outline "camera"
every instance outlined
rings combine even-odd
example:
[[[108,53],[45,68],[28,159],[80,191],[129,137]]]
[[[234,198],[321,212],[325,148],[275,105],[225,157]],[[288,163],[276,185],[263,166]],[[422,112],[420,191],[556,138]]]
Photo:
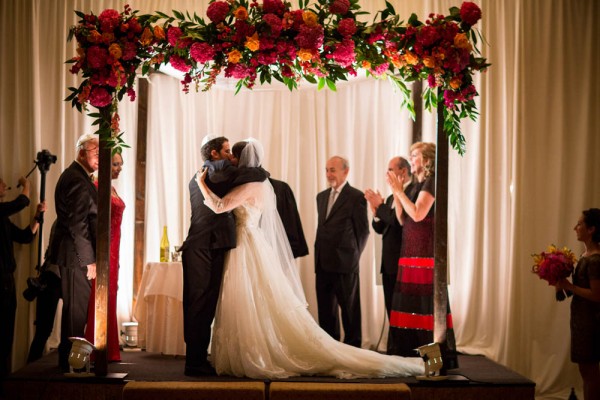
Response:
[[[29,277],[27,280],[27,288],[23,291],[23,295],[26,300],[31,302],[44,290],[47,288],[47,284],[43,278],[42,280],[42,275],[35,277]]]
[[[57,156],[50,153],[48,150],[45,149],[37,153],[37,157],[35,161],[36,164],[40,170],[41,171],[48,171],[50,167],[50,165],[56,163],[57,159]]]

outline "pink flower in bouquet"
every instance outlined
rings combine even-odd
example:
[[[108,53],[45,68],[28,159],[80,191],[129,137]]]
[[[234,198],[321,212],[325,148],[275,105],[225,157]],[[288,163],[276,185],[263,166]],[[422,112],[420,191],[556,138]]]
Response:
[[[99,20],[102,32],[112,32],[116,27],[120,25],[121,19],[120,13],[113,9],[106,9],[99,15],[98,20]]]
[[[174,26],[172,26],[168,28],[167,35],[168,41],[171,46],[175,47],[178,41],[182,34],[182,30],[178,27]]]
[[[540,279],[548,281],[549,285],[554,285],[560,280],[568,277],[572,274],[576,260],[575,256],[569,249],[565,247],[561,250],[552,244],[549,248],[547,252],[543,252],[539,254],[533,254],[534,264],[532,268],[532,272],[538,275]]]
[[[212,46],[207,43],[203,42],[196,42],[191,46],[190,51],[190,55],[195,61],[203,64],[208,62],[214,59],[216,53]]]
[[[122,58],[127,61],[135,59],[137,56],[137,47],[135,43],[133,42],[126,42],[124,45],[123,51]]]
[[[343,15],[347,13],[349,11],[350,7],[350,1],[348,0],[334,0],[330,6],[329,5],[329,9],[330,13],[335,14],[339,14]]]
[[[101,87],[97,87],[92,89],[90,94],[89,99],[91,105],[98,108],[102,108],[108,106],[112,103],[112,97],[106,89]]]
[[[463,22],[470,26],[474,26],[481,17],[481,10],[478,5],[472,2],[463,2],[460,9],[460,15]]]
[[[417,37],[416,44],[424,47],[428,47],[432,45],[441,38],[440,34],[438,30],[435,26],[425,26],[417,32]]]
[[[207,16],[213,23],[217,24],[224,21],[226,17],[229,12],[230,7],[228,3],[223,1],[215,1],[209,5],[206,12]]]
[[[342,36],[347,37],[353,36],[356,33],[357,29],[355,22],[352,18],[343,18],[339,23],[338,27],[338,31]]]

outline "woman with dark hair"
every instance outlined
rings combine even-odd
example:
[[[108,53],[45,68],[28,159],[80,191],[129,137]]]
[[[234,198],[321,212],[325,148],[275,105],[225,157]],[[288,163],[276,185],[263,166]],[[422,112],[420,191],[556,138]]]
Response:
[[[573,283],[569,282],[566,278],[561,280],[556,284],[556,288],[565,290],[572,293],[570,328],[571,328],[571,361],[578,364],[581,376],[583,380],[584,400],[600,399],[600,209],[592,208],[583,212],[574,228],[578,240],[584,243],[585,249],[578,262],[573,274]]]
[[[392,172],[388,172],[387,181],[393,192],[397,218],[403,226],[402,235],[402,242],[396,286],[394,290],[390,320],[390,332],[388,342],[388,354],[407,356],[414,355],[416,348],[433,342],[433,314],[434,302],[433,298],[435,199],[435,167],[436,147],[434,143],[417,142],[411,146],[410,155],[411,172],[416,180],[413,193],[405,193],[403,188],[405,176],[398,177]],[[450,308],[448,303],[446,343],[442,344],[444,369],[457,368],[456,348]]]

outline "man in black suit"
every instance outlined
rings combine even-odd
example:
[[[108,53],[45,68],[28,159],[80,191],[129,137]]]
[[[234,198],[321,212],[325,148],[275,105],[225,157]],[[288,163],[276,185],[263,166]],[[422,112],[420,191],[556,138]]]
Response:
[[[308,254],[308,249],[306,240],[304,235],[301,221],[294,195],[292,190],[286,182],[270,178],[268,179],[273,187],[276,198],[278,213],[281,219],[291,248],[294,258],[302,257]]]
[[[375,232],[382,235],[382,245],[381,270],[385,304],[388,317],[390,317],[394,287],[396,282],[402,239],[402,226],[397,218],[392,194],[385,201],[379,192],[368,189],[365,192],[365,197],[368,202],[373,215],[372,226]],[[410,165],[406,159],[402,157],[393,157],[388,164],[388,171],[393,172],[396,176],[411,177]],[[404,178],[403,181],[409,181],[405,187],[405,191],[410,191],[413,185],[412,180]]]
[[[71,348],[70,336],[83,337],[87,318],[88,303],[91,289],[91,280],[96,277],[96,260],[97,190],[90,176],[98,169],[99,144],[97,136],[93,134],[84,134],[78,139],[76,160],[60,175],[55,192],[55,205],[57,217],[54,238],[55,243],[49,245],[57,250],[56,263],[59,267],[61,278],[61,289],[63,302],[61,328],[61,340],[59,346],[59,365],[64,371],[69,369],[68,358]]]
[[[315,259],[316,287],[319,321],[320,326],[337,341],[341,338],[338,314],[338,306],[341,310],[344,333],[344,342],[357,347],[362,345],[359,276],[359,260],[366,243],[369,233],[366,201],[362,192],[352,187],[346,181],[349,170],[348,160],[335,155],[327,161],[326,168],[327,179],[331,187],[317,195],[318,222],[315,244]]]
[[[184,337],[186,344],[186,352],[185,375],[191,376],[212,375],[214,370],[207,359],[211,333],[211,327],[215,314],[222,278],[225,257],[228,250],[236,246],[235,220],[232,212],[216,214],[206,206],[197,182],[197,173],[191,180],[189,185],[192,216],[188,235],[182,246],[183,284]],[[265,181],[269,175],[263,168],[237,168],[230,163],[231,153],[228,138],[207,136],[203,142],[201,152],[204,162],[204,168],[208,168],[207,185],[217,196],[222,197],[234,187],[245,183]]]

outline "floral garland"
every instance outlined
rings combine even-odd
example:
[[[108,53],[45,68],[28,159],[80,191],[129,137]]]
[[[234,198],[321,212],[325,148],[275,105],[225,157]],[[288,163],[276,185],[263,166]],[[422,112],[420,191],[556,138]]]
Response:
[[[122,13],[107,8],[98,16],[76,12],[81,19],[69,32],[69,39],[77,39],[77,56],[66,62],[74,64],[69,71],[75,74],[82,72],[83,82],[65,99],[80,111],[89,103],[101,111],[91,115],[99,126],[100,137],[117,150],[124,144],[119,131],[118,103],[126,92],[133,101],[135,97],[134,84],[136,72],[140,67],[143,75],[165,63],[184,73],[183,88],[187,93],[191,84],[195,84],[196,89],[209,90],[220,74],[237,79],[237,92],[243,87],[251,89],[257,81],[261,84],[279,80],[293,91],[301,79],[335,91],[337,82],[357,73],[360,67],[373,77],[386,77],[396,84],[404,96],[403,103],[414,116],[414,109],[406,81],[427,80],[428,86],[424,93],[426,107],[431,111],[442,101],[444,106],[444,128],[454,149],[463,154],[465,150],[465,139],[460,130],[460,120],[466,117],[475,120],[478,115],[474,98],[478,95],[473,83],[473,73],[485,70],[490,64],[478,54],[476,32],[472,28],[481,17],[481,11],[475,3],[465,1],[460,8],[452,7],[448,16],[431,14],[424,24],[413,13],[405,26],[388,1],[386,10],[378,12],[372,24],[357,21],[357,16],[363,14],[357,0],[298,0],[299,8],[292,10],[289,2],[281,0],[246,1],[242,0],[212,0],[207,9],[207,19],[173,10],[173,17],[158,11],[152,15],[139,15],[127,5]]]

